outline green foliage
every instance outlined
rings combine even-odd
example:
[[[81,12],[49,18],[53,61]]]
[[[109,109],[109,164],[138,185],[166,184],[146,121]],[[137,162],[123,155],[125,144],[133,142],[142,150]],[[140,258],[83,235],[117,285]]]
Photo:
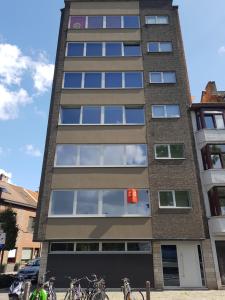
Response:
[[[16,241],[18,233],[18,229],[19,231],[16,221],[16,215],[12,209],[13,208],[7,208],[7,209],[1,212],[0,213],[0,223],[2,223],[2,228],[3,230],[6,234],[6,241],[5,245],[4,250],[11,250],[15,248]]]

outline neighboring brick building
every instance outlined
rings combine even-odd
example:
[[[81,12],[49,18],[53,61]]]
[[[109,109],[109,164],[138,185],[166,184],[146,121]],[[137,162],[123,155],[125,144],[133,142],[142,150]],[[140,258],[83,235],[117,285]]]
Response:
[[[40,273],[49,270],[58,278],[56,284],[60,287],[67,286],[65,275],[81,277],[85,274],[97,273],[104,276],[110,288],[119,288],[123,277],[130,277],[133,286],[143,287],[148,279],[155,288],[187,288],[216,287],[216,281],[210,241],[207,235],[207,223],[204,218],[204,206],[199,187],[199,181],[189,105],[191,97],[189,87],[177,6],[172,6],[172,0],[79,0],[65,0],[65,7],[62,12],[47,136],[38,208],[38,221],[35,231],[35,238],[43,242],[43,248]],[[130,194],[134,189],[138,195],[138,202],[131,204]]]
[[[201,103],[192,104],[191,108],[192,112],[192,119],[195,137],[196,147],[200,172],[202,187],[204,198],[206,214],[208,221],[213,253],[213,257],[215,265],[217,281],[218,287],[225,287],[225,91],[217,91],[215,82],[209,82],[202,94]]]
[[[36,211],[38,195],[38,192],[34,192],[19,186],[14,185],[8,182],[8,178],[4,174],[0,174],[0,211],[2,211],[8,207],[11,207],[16,214],[17,223],[19,230],[15,249],[10,251],[4,251],[3,264],[7,264],[7,271],[12,271],[15,264],[24,264],[28,260],[39,256],[40,248],[40,242],[33,242],[33,236],[34,222],[36,215]]]

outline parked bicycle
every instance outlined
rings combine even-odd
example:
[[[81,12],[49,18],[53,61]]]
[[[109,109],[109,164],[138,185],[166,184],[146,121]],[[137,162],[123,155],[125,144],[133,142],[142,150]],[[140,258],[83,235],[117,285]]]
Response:
[[[85,298],[85,293],[82,291],[80,281],[85,278],[82,278],[78,279],[69,277],[67,278],[70,279],[70,287],[67,291],[64,300],[84,300]]]
[[[32,293],[30,297],[30,300],[57,300],[56,291],[55,293],[54,285],[55,277],[50,277],[49,280],[45,281],[47,280],[45,279],[48,272],[46,272],[41,278],[39,283],[38,283],[37,287]]]
[[[8,292],[9,300],[19,300],[23,299],[25,283],[26,281],[23,276],[16,276],[9,289],[9,294]]]
[[[140,290],[136,289],[132,289],[130,285],[129,279],[128,278],[124,278],[123,280],[122,278],[123,284],[122,290],[124,295],[124,300],[144,300],[144,296],[142,292]]]
[[[86,291],[85,295],[86,300],[109,300],[109,298],[105,291],[106,287],[105,285],[105,281],[103,278],[99,279],[97,277],[95,274],[92,275],[93,279],[94,280],[92,280],[87,277],[86,278],[89,284],[92,284],[92,288],[90,289],[89,287]]]

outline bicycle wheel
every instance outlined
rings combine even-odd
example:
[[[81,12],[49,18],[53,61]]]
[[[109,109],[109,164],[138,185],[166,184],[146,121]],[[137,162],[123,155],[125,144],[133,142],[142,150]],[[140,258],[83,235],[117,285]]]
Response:
[[[57,298],[55,290],[51,290],[48,295],[48,300],[57,300]]]
[[[109,299],[108,295],[104,292],[100,292],[102,291],[98,292],[97,292],[92,295],[91,300],[109,300]]]
[[[126,296],[126,299],[124,300],[144,300],[144,296],[142,292],[139,290],[131,290],[131,292],[128,292]]]
[[[72,297],[70,290],[69,289],[66,293],[65,298],[64,296],[64,300],[73,300]]]

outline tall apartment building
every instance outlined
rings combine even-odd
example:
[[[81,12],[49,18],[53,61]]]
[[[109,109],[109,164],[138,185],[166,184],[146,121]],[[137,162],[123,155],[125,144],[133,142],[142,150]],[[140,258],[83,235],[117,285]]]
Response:
[[[203,193],[206,211],[206,215],[208,219],[209,229],[211,239],[217,279],[217,283],[219,288],[225,285],[225,169],[225,101],[225,91],[218,91],[214,82],[209,82],[206,87],[206,89],[202,94],[201,103],[191,105],[194,132],[200,172]]]
[[[68,284],[64,275],[79,276],[94,273],[104,275],[108,286],[114,288],[119,288],[123,277],[130,278],[133,286],[143,287],[146,280],[150,280],[154,288],[168,288],[173,287],[190,288],[207,286],[211,288],[216,286],[216,282],[210,241],[205,234],[206,223],[203,219],[202,199],[198,188],[199,180],[196,167],[197,161],[194,151],[194,141],[189,106],[190,94],[177,7],[172,5],[172,0],[106,1],[66,0],[61,20],[47,136],[39,202],[39,222],[36,228],[35,238],[43,242],[41,271],[51,270],[57,278],[57,286],[64,287]]]

